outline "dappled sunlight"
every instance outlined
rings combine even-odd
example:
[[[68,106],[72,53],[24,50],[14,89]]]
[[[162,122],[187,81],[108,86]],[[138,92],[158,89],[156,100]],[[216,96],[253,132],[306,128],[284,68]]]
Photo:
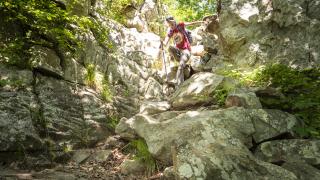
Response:
[[[240,10],[239,11],[239,16],[243,19],[247,21],[249,21],[249,18],[254,15],[259,15],[259,11],[258,7],[254,5],[249,2],[248,3],[244,3]],[[238,0],[233,0],[233,3],[236,4]],[[235,9],[237,9],[236,7]]]
[[[206,74],[208,75],[204,75],[199,78],[195,77],[194,76],[194,81],[189,84],[188,83],[188,88],[187,88],[185,93],[188,94],[197,94],[201,93],[204,89],[210,86],[214,80],[210,78],[209,78],[211,74]]]
[[[189,111],[185,113],[187,114],[186,115],[192,118],[197,116],[201,114],[197,111]]]
[[[241,8],[240,13],[240,17],[241,17],[246,20],[249,21],[249,18],[254,15],[259,15],[259,11],[257,7],[255,6],[253,6],[249,3],[247,3]]]

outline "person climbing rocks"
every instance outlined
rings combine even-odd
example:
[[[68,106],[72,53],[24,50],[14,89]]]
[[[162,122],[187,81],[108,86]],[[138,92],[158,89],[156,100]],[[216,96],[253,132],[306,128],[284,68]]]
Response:
[[[169,29],[166,37],[164,41],[160,46],[160,48],[164,48],[162,46],[163,43],[163,46],[167,46],[168,42],[172,37],[176,46],[169,46],[169,49],[168,49],[170,56],[173,56],[175,60],[179,61],[179,65],[178,70],[176,75],[176,79],[175,83],[176,87],[180,85],[184,80],[184,70],[185,66],[191,55],[191,40],[189,36],[188,38],[188,33],[185,28],[187,26],[199,24],[203,23],[204,21],[187,22],[183,22],[177,23],[174,17],[170,16],[166,18],[166,22],[169,27]]]

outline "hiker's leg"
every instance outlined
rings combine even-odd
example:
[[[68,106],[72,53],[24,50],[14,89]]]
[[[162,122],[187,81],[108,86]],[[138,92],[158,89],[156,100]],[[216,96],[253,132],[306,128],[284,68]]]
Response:
[[[169,49],[168,50],[170,55],[173,56],[176,61],[179,61],[181,56],[180,51],[179,49],[173,46],[169,46]]]
[[[176,76],[176,83],[178,87],[184,80],[184,67],[185,67],[188,60],[189,60],[190,56],[191,55],[189,50],[182,50],[181,53],[180,61]]]

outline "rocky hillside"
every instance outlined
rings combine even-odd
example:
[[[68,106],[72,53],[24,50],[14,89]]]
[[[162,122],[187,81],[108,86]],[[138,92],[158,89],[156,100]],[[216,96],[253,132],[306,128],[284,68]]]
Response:
[[[122,12],[127,18],[124,25],[112,20],[102,12],[108,5],[101,1],[82,1],[72,5],[72,2],[55,1],[61,6],[80,16],[92,18],[102,28],[108,29],[108,43],[101,42],[100,32],[93,28],[76,37],[84,44],[73,51],[66,50],[59,44],[52,46],[44,44],[34,44],[28,47],[29,54],[23,58],[28,65],[23,67],[13,63],[12,57],[0,53],[0,179],[203,179],[318,179],[320,172],[320,141],[316,138],[320,128],[318,116],[319,104],[317,94],[320,88],[319,75],[312,79],[303,79],[306,83],[312,80],[313,84],[307,87],[315,91],[303,93],[312,95],[312,105],[301,108],[282,107],[266,103],[266,98],[277,99],[277,105],[285,102],[280,100],[297,96],[289,88],[301,94],[301,86],[289,86],[287,91],[271,81],[260,83],[255,79],[249,79],[251,83],[244,83],[241,75],[235,77],[233,73],[245,73],[272,63],[279,63],[300,73],[308,67],[310,73],[317,74],[320,61],[318,54],[320,50],[319,39],[320,22],[317,12],[320,8],[320,1],[312,0],[286,2],[278,0],[269,0],[257,1],[245,0],[237,1],[233,0],[217,1],[217,15],[205,17],[206,22],[193,31],[195,49],[202,46],[206,52],[204,56],[192,56],[185,71],[187,80],[177,89],[171,87],[177,68],[177,63],[172,61],[166,55],[167,63],[163,64],[159,55],[160,35],[164,31],[158,23],[164,12],[158,1],[146,0],[133,3]],[[0,46],[6,47],[14,36],[23,36],[20,25],[1,21]],[[303,136],[298,130],[305,126],[314,127],[314,136]],[[309,113],[314,112],[314,116],[308,117],[308,122],[301,119],[297,112]],[[166,81],[166,73],[164,64],[169,77]],[[290,79],[297,78],[291,73]]]

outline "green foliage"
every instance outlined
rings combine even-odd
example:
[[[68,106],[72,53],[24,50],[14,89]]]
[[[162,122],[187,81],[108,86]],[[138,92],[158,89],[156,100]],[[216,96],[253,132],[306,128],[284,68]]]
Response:
[[[213,96],[219,106],[223,106],[225,105],[225,101],[227,97],[229,90],[224,88],[217,88],[219,89],[215,90],[215,92]]]
[[[93,64],[89,64],[85,66],[87,67],[86,68],[87,72],[85,78],[86,85],[91,86],[89,87],[95,88],[95,65]]]
[[[305,137],[315,137],[320,138],[320,70],[319,68],[300,70],[296,70],[284,65],[278,64],[270,64],[272,65],[262,66],[252,71],[245,71],[237,69],[219,72],[220,74],[238,79],[243,85],[250,86],[269,86],[278,89],[284,96],[279,98],[279,97],[271,98],[273,97],[261,97],[260,100],[262,104],[265,108],[280,109],[293,114],[304,123],[304,126],[296,128],[296,132]]]
[[[169,8],[169,13],[175,17],[180,21],[190,21],[199,20],[203,18],[204,16],[212,14],[215,12],[215,0],[178,0],[174,1],[168,0],[164,0],[164,2]]]
[[[260,77],[263,69],[265,68],[265,66],[261,66],[251,71],[246,71],[242,69],[236,69],[224,70],[220,70],[220,71],[216,73],[224,76],[229,77],[236,79],[240,82],[241,85],[246,86],[252,86],[261,85],[262,81],[260,81],[258,77]],[[263,83],[266,84],[266,82]]]
[[[119,122],[120,121],[118,116],[112,115],[113,116],[109,116],[107,120],[107,127],[113,130],[114,130]]]
[[[23,87],[23,82],[20,80],[12,80],[4,79],[0,79],[0,87],[9,86],[15,88]]]
[[[305,123],[305,127],[298,128],[297,132],[303,135],[308,134],[308,136],[316,137],[320,138],[320,73],[320,69],[314,69],[296,70],[280,64],[274,64],[268,66],[259,73],[257,74],[256,78],[255,78],[259,85],[269,85],[273,87],[279,88],[285,97],[280,99],[276,103],[262,100],[263,105],[270,108],[274,108],[276,107],[292,113],[299,119]]]
[[[109,102],[111,102],[113,97],[113,95],[110,88],[109,83],[107,80],[108,79],[104,79],[102,86],[104,86],[101,88],[103,88],[101,93],[102,97],[103,100]]]
[[[142,162],[146,165],[148,174],[152,174],[156,169],[156,162],[154,158],[152,156],[148,149],[148,147],[146,143],[143,139],[137,139],[139,140],[134,140],[130,143],[131,147],[135,150],[135,159],[136,159]]]
[[[18,23],[22,26],[25,35],[25,39],[29,42],[37,43],[33,41],[39,37],[44,36],[53,40],[61,46],[66,46],[72,49],[72,45],[77,43],[75,35],[71,29],[71,27],[67,27],[68,24],[81,24],[82,19],[77,16],[71,16],[67,11],[62,9],[53,1],[47,0],[42,1],[32,0],[9,1],[1,2],[0,7],[4,12],[4,17],[6,21]]]
[[[52,139],[48,138],[45,138],[44,141],[44,145],[46,153],[46,154],[52,163],[57,157],[57,156],[55,152],[55,143]]]
[[[111,48],[111,44],[108,40],[108,29],[104,27],[92,18],[81,16],[73,15],[70,8],[64,9],[60,4],[50,0],[44,0],[40,1],[36,0],[7,0],[0,2],[0,6],[1,18],[5,23],[18,25],[21,33],[4,44],[0,44],[0,53],[3,59],[9,64],[17,65],[22,64],[27,67],[26,59],[29,55],[28,49],[33,45],[40,45],[52,48],[59,51],[60,50],[66,51],[74,53],[77,49],[82,47],[82,44],[79,38],[91,30],[95,33],[99,42],[107,48]]]

